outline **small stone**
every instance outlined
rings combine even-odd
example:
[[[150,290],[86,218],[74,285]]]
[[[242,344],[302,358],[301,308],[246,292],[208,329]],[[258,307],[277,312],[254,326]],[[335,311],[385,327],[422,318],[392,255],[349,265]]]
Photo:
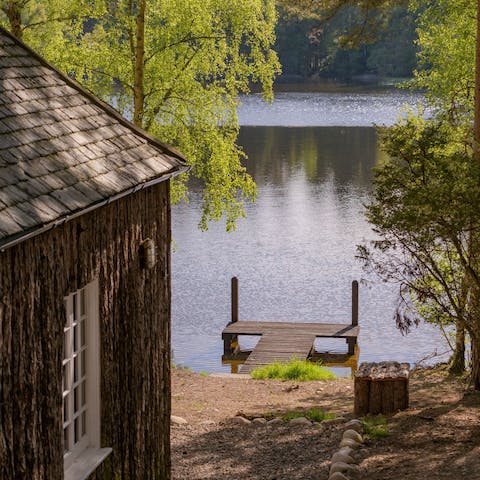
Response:
[[[180,425],[184,425],[188,424],[188,421],[182,417],[171,415],[171,423],[173,424]]]
[[[284,422],[281,418],[277,417],[269,421],[266,423],[270,426],[273,426],[283,424]]]
[[[263,417],[257,417],[252,420],[252,423],[257,424],[266,424],[267,422],[267,420]]]
[[[352,438],[343,438],[341,442],[340,443],[340,447],[350,447],[355,450],[359,448],[361,444],[356,441],[351,439]]]
[[[329,480],[349,480],[343,473],[339,472],[335,472],[329,476]]]
[[[247,425],[251,424],[251,421],[246,418],[242,416],[236,416],[232,418],[231,419],[231,423],[237,424],[240,425]]]
[[[339,472],[346,475],[350,478],[358,477],[360,473],[359,469],[356,465],[350,464],[343,462],[337,462],[333,464],[332,465],[330,469],[330,477],[333,473],[338,472]]]
[[[357,453],[362,457],[365,457],[369,455],[369,449],[367,448],[360,448]]]
[[[299,417],[292,419],[289,423],[293,425],[311,425],[311,421],[305,417]]]
[[[351,464],[355,463],[354,459],[350,456],[343,453],[340,452],[340,451],[333,454],[331,461],[332,464],[340,462],[343,463]]]
[[[340,448],[338,451],[338,453],[341,453],[349,456],[353,458],[354,452],[354,450],[350,447],[345,446],[345,447]]]
[[[341,417],[340,417],[332,419],[324,420],[321,423],[322,426],[326,426],[326,427],[330,426],[334,426],[339,425],[345,422],[345,418]]]
[[[346,430],[343,434],[343,438],[346,439],[351,439],[359,443],[363,443],[363,439],[361,435],[357,432],[355,430],[349,429],[350,430]]]
[[[201,422],[200,421],[200,425],[206,426],[215,425],[215,421],[211,420],[206,420]]]
[[[355,432],[362,433],[363,431],[363,424],[360,420],[356,419],[353,419],[344,424],[343,428],[347,430],[351,429],[357,431]]]

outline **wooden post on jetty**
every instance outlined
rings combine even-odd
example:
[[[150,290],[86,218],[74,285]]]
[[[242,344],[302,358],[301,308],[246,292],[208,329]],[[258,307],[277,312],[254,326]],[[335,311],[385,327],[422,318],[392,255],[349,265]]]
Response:
[[[358,324],[358,313],[359,301],[358,296],[359,288],[358,281],[354,280],[352,283],[352,326],[357,326]]]
[[[239,317],[238,278],[233,276],[231,279],[231,320],[229,324],[233,324],[239,321]],[[224,345],[224,354],[233,354],[238,348],[238,335],[232,334],[223,335]]]
[[[358,297],[359,290],[359,286],[358,281],[354,280],[352,283],[352,315],[351,326],[358,326],[359,301],[359,295]],[[347,339],[348,347],[348,355],[354,355],[357,338],[350,338]]]
[[[239,314],[238,312],[239,308],[238,291],[238,278],[236,277],[232,277],[231,280],[231,323],[233,323],[237,322],[239,318]]]

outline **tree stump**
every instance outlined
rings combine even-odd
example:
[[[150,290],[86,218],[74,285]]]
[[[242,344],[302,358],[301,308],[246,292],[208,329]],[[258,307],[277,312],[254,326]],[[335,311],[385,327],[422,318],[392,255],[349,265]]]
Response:
[[[390,414],[408,408],[409,402],[409,363],[387,362],[381,362],[379,363],[362,363],[355,375],[354,388],[355,393],[354,410],[356,415],[377,414]]]

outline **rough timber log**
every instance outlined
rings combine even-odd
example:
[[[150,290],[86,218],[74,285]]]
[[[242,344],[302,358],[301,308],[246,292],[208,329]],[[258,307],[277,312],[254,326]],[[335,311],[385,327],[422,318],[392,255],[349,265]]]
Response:
[[[379,363],[362,363],[355,375],[355,400],[354,409],[356,415],[377,414],[390,414],[408,408],[409,402],[409,363],[387,362],[381,362]]]

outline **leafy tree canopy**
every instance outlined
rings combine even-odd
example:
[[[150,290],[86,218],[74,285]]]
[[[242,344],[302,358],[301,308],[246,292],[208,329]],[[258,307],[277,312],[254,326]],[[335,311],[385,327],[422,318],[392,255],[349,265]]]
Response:
[[[23,35],[23,40],[57,66],[154,135],[175,146],[188,158],[192,166],[191,175],[201,180],[204,187],[203,214],[199,225],[205,229],[209,220],[225,217],[227,229],[233,229],[237,218],[243,215],[243,200],[255,198],[255,184],[241,164],[242,151],[236,144],[238,127],[236,111],[239,93],[249,93],[251,81],[261,84],[265,97],[271,100],[273,79],[280,69],[276,55],[273,49],[276,14],[274,0],[111,0],[107,1],[79,0],[68,2],[57,0],[3,0],[0,14],[3,25]],[[175,184],[174,201],[186,196],[185,177]]]
[[[476,15],[477,3],[471,0],[440,0],[435,2],[424,0],[417,0],[411,4],[411,8],[421,11],[418,21],[418,30],[420,51],[418,56],[420,67],[416,73],[412,86],[425,89],[429,102],[435,107],[449,114],[452,120],[458,122],[465,114],[470,122],[473,117],[475,78],[475,55]]]
[[[337,39],[343,46],[354,47],[361,42],[373,42],[377,37],[378,32],[386,26],[388,22],[390,12],[395,8],[403,4],[407,4],[409,0],[278,0],[279,5],[287,14],[299,17],[310,18],[314,18],[323,23],[328,21],[343,11],[350,9],[355,13],[347,30]]]
[[[276,48],[282,65],[283,74],[307,77],[317,76],[344,81],[354,81],[355,75],[374,74],[381,78],[392,77],[412,77],[416,62],[416,47],[414,42],[416,38],[415,23],[416,14],[411,12],[404,4],[393,8],[386,13],[376,35],[361,41],[353,46],[342,44],[339,39],[346,38],[351,32],[352,25],[363,23],[363,14],[359,9],[345,8],[329,21],[321,23],[317,18],[300,18],[284,14],[278,20]]]

